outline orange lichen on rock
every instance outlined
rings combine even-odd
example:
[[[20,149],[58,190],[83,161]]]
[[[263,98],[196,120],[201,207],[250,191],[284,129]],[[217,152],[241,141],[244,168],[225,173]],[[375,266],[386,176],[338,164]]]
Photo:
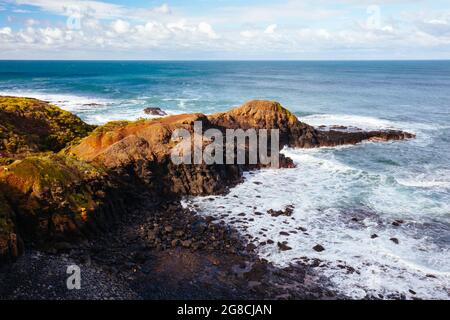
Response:
[[[80,213],[81,219],[85,222],[86,222],[88,218],[88,214],[86,208],[82,208],[80,209]]]
[[[134,161],[141,160],[152,161],[166,157],[170,152],[171,148],[175,145],[171,139],[173,130],[183,128],[191,131],[195,121],[207,121],[206,115],[201,114],[184,114],[149,120],[139,120],[135,122],[114,122],[98,128],[94,132],[84,139],[77,145],[70,148],[65,152],[80,159],[97,162],[110,167],[117,167]]]

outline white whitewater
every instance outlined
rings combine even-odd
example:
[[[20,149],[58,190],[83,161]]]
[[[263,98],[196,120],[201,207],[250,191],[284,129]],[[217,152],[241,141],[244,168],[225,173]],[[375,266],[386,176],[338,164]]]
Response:
[[[363,154],[379,146],[370,142],[361,145],[334,149],[300,150],[287,149],[283,152],[297,163],[296,169],[265,170],[246,174],[244,183],[234,188],[225,196],[201,197],[186,200],[182,204],[194,208],[202,214],[214,216],[235,227],[255,245],[260,256],[281,267],[307,259],[319,259],[323,262],[316,268],[318,274],[325,276],[337,291],[351,298],[362,298],[369,296],[384,298],[402,295],[406,298],[450,299],[450,252],[448,246],[438,242],[439,237],[450,236],[448,224],[444,223],[450,212],[450,204],[432,198],[428,192],[437,192],[434,188],[448,188],[448,178],[428,177],[422,180],[399,167],[393,171],[366,170],[350,164],[354,153]],[[354,125],[363,124],[363,128],[400,128],[402,124],[377,119],[347,116],[337,119],[335,124]],[[288,205],[295,208],[292,216],[271,217],[267,210],[284,210]],[[310,116],[308,120],[317,119],[316,125],[322,124],[333,125],[322,116]],[[285,241],[293,250],[281,251],[276,243]],[[423,142],[420,135],[416,141],[389,144],[384,147]],[[326,250],[318,253],[312,248],[318,244],[322,245]],[[344,163],[338,159],[350,152],[349,160]],[[398,227],[392,224],[397,220],[405,220]],[[421,127],[414,126],[417,132],[421,133]],[[264,244],[271,239],[274,244]],[[391,239],[398,239],[398,245]]]

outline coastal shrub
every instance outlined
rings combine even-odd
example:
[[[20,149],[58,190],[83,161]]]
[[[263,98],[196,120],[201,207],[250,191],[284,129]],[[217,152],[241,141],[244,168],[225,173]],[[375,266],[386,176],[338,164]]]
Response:
[[[80,139],[90,133],[95,127],[85,123],[79,118],[72,114],[46,102],[28,98],[6,97],[0,97],[0,157],[7,158],[5,157],[15,158],[35,152],[48,151],[58,151],[62,149],[72,142]]]

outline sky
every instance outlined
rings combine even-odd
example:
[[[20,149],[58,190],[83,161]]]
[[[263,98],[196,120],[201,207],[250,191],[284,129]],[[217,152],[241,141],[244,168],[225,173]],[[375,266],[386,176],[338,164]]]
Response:
[[[228,0],[162,0],[112,0],[106,1],[84,0],[0,0],[0,59],[65,59],[214,60],[348,60],[401,59],[450,59],[450,0],[277,0],[250,0],[246,1]]]

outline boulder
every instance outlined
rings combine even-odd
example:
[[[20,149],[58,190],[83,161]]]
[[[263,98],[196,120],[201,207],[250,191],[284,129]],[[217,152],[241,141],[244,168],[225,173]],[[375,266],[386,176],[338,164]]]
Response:
[[[322,245],[318,244],[317,245],[313,247],[313,251],[314,250],[317,252],[321,252],[325,251],[325,249]]]
[[[148,115],[157,116],[166,116],[167,114],[166,112],[157,107],[148,107],[144,109],[144,113]]]

